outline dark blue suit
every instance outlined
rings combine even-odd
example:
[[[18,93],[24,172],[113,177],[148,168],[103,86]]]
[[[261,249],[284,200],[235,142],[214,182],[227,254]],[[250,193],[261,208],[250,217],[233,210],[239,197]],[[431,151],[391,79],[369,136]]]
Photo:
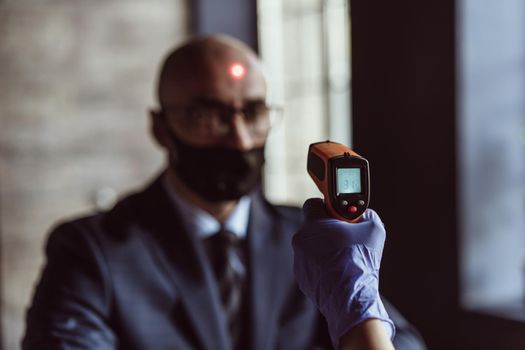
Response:
[[[226,320],[221,308],[220,297],[210,264],[198,239],[182,229],[181,221],[166,194],[159,179],[144,191],[130,196],[121,201],[110,211],[63,224],[51,234],[47,247],[47,262],[27,316],[27,328],[23,343],[23,349],[231,349]],[[301,222],[301,212],[295,208],[271,206],[258,194],[253,194],[246,247],[248,259],[248,285],[246,296],[243,349],[309,349],[328,340],[323,331],[323,322],[312,305],[304,297],[293,282],[291,237]],[[409,324],[398,328],[399,341],[416,344],[409,349],[420,349],[418,336],[411,332]]]

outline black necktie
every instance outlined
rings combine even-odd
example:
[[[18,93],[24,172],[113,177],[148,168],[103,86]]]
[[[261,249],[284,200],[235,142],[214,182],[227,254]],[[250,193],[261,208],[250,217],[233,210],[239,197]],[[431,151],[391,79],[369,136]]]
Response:
[[[220,232],[212,236],[205,241],[207,251],[218,283],[221,299],[228,322],[228,327],[232,338],[232,342],[236,347],[239,343],[241,334],[240,330],[242,322],[241,311],[243,288],[246,272],[241,256],[242,251],[240,246],[241,242],[235,234],[226,230],[221,229]]]

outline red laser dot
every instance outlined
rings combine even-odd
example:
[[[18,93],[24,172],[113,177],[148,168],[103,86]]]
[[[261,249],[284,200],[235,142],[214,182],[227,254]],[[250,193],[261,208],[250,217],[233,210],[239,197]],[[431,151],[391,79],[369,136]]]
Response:
[[[245,68],[240,64],[233,64],[230,68],[230,73],[233,78],[238,79],[244,77],[245,73]]]

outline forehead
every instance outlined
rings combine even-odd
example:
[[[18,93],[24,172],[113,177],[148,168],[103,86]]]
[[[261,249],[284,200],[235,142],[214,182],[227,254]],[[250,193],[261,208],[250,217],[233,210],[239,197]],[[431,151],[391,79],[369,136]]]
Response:
[[[226,103],[237,105],[247,100],[266,99],[266,83],[259,63],[253,58],[231,52],[217,57],[209,57],[182,65],[175,73],[170,82],[169,87],[165,96],[168,103],[186,103],[199,98],[206,98],[219,100]]]

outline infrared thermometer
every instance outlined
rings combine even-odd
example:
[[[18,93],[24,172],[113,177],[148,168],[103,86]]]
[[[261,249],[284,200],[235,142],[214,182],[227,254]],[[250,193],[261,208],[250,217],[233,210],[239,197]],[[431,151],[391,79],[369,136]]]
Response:
[[[309,174],[317,186],[324,196],[324,202],[329,214],[338,219],[353,223],[358,221],[369,205],[369,185],[370,181],[368,161],[349,148],[341,144],[329,141],[325,141],[311,144],[308,151],[307,168]]]

